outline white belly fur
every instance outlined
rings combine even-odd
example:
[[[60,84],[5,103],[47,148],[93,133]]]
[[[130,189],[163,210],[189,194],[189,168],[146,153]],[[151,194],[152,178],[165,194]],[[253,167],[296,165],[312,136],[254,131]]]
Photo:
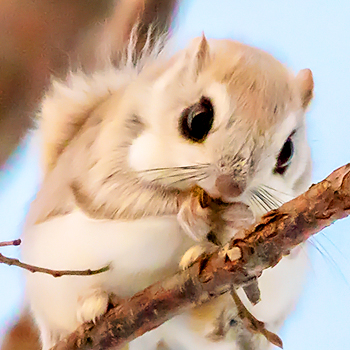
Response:
[[[97,269],[112,262],[112,271],[93,276],[65,276],[57,278],[41,273],[27,274],[27,295],[34,311],[52,327],[71,332],[78,326],[76,314],[77,302],[78,297],[84,295],[89,289],[101,287],[108,292],[112,291],[121,296],[129,296],[146,287],[163,276],[174,273],[178,268],[178,264],[182,254],[194,243],[180,229],[175,217],[167,217],[147,218],[134,221],[124,222],[105,220],[92,220],[79,211],[71,214],[55,218],[25,230],[22,246],[22,259],[30,264],[58,270],[65,269],[74,270]]]
[[[128,222],[90,219],[78,210],[71,214],[55,218],[25,230],[22,246],[22,257],[27,263],[53,269],[97,269],[111,263],[113,268],[109,272],[93,276],[67,276],[56,278],[49,275],[37,273],[33,274],[27,273],[27,294],[33,310],[39,321],[53,333],[65,335],[76,329],[79,324],[77,317],[77,300],[91,289],[100,288],[108,292],[113,292],[121,296],[129,296],[146,287],[160,278],[174,273],[183,254],[194,243],[180,228],[175,217],[152,217]],[[275,268],[267,270],[259,280],[263,300],[252,309],[255,316],[271,325],[283,319],[293,307],[303,285],[307,257],[303,251],[293,257],[284,258]],[[131,349],[153,349],[161,337],[170,343],[176,342],[182,349],[190,350],[217,349],[232,349],[232,344],[222,343],[219,348],[217,343],[207,343],[208,347],[191,331],[182,317],[178,317],[166,323],[157,330],[148,333],[131,344]],[[174,330],[180,332],[176,336]]]

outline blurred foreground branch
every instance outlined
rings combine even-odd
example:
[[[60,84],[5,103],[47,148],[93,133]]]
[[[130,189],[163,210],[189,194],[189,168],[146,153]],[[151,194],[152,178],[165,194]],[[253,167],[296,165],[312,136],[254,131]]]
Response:
[[[188,269],[178,273],[171,278],[156,283],[130,298],[122,301],[103,316],[96,324],[86,323],[79,328],[66,339],[58,343],[52,350],[98,350],[119,349],[124,345],[139,336],[159,326],[176,314],[209,301],[234,287],[237,288],[245,285],[261,274],[264,269],[275,266],[283,256],[288,255],[292,248],[305,241],[311,236],[331,224],[336,220],[346,217],[350,214],[350,163],[338,169],[321,182],[313,186],[305,193],[276,210],[270,212],[264,216],[258,224],[253,226],[250,230],[245,230],[245,239],[234,239],[226,246],[211,255],[201,257]],[[237,256],[231,262],[229,256]],[[236,254],[230,254],[234,249]]]

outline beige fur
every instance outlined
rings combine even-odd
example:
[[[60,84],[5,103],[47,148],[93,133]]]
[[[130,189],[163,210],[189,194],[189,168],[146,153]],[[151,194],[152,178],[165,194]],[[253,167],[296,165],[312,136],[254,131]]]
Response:
[[[267,211],[303,192],[309,186],[311,161],[306,137],[304,112],[312,96],[313,82],[311,72],[306,69],[296,76],[266,52],[229,40],[207,40],[203,36],[169,59],[164,54],[144,56],[140,64],[133,66],[127,61],[125,66],[105,70],[88,77],[80,73],[72,74],[67,84],[55,82],[43,102],[40,129],[42,134],[45,176],[41,189],[31,207],[23,237],[23,257],[30,263],[58,269],[98,268],[108,263],[113,267],[109,273],[88,278],[53,279],[37,274],[27,276],[28,299],[41,332],[44,350],[48,349],[87,318],[94,319],[106,310],[105,299],[99,296],[112,292],[122,296],[129,296],[161,278],[171,275],[177,268],[181,258],[192,245],[206,243],[207,227],[214,230],[223,245],[239,228],[258,218]],[[249,339],[253,349],[266,349],[266,342],[250,337],[242,325],[235,329],[228,325],[236,310],[226,296],[212,304],[177,317],[163,326],[130,344],[130,349],[155,349],[161,340],[170,349],[184,348],[189,350],[236,349]],[[253,313],[275,330],[291,310],[302,286],[305,257],[297,254],[297,259],[283,259],[277,267],[264,273],[260,279],[263,301],[251,308]],[[179,129],[179,120],[184,110],[200,100],[202,96],[210,98],[214,109],[214,123],[206,139],[201,144],[186,139]],[[227,203],[224,210],[220,207],[214,214],[185,208],[194,187],[202,188],[213,198],[219,198]],[[287,171],[283,176],[273,172],[279,152],[290,135],[293,139],[294,153]],[[242,187],[242,193],[234,198],[216,185],[216,179],[223,174]],[[278,295],[271,295],[271,285]],[[219,219],[220,225],[209,221]]]

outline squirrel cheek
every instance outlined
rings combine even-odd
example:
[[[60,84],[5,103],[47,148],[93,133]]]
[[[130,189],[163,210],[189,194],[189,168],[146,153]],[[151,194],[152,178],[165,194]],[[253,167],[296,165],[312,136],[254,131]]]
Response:
[[[135,139],[130,147],[129,151],[128,160],[129,166],[136,171],[141,171],[153,168],[159,166],[159,159],[161,159],[161,155],[160,152],[161,148],[153,135],[148,133],[144,133],[136,139]]]

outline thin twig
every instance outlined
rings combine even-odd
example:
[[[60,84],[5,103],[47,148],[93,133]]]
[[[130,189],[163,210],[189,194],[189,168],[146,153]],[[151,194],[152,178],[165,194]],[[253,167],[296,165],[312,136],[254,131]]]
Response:
[[[274,333],[267,330],[265,326],[264,322],[260,321],[253,316],[248,310],[243,303],[236,292],[235,288],[232,288],[231,293],[232,296],[237,308],[239,317],[243,321],[245,325],[251,332],[255,333],[259,333],[263,335],[267,340],[279,348],[283,348],[283,343],[279,336]]]
[[[109,270],[109,266],[103,267],[97,270],[93,270],[89,269],[85,270],[54,270],[40,267],[24,263],[17,259],[9,258],[5,256],[0,253],[0,263],[6,264],[10,266],[16,266],[27,270],[33,273],[38,272],[49,274],[55,277],[60,277],[66,275],[87,276],[99,274],[105,272]],[[0,242],[0,247],[11,246],[17,246],[21,244],[21,239],[5,242]]]
[[[21,244],[21,240],[19,239],[15,239],[17,240],[10,241],[0,242],[0,247],[11,246],[17,246]]]

